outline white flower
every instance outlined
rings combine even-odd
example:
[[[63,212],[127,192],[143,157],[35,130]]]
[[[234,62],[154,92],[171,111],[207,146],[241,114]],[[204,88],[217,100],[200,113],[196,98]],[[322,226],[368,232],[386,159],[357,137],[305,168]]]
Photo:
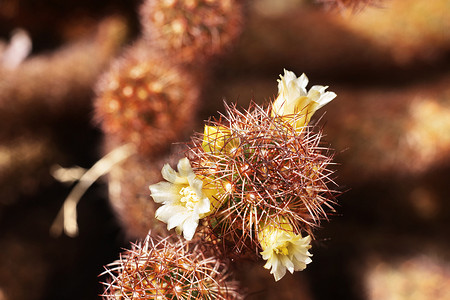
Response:
[[[279,280],[285,275],[287,270],[291,273],[298,271],[304,270],[308,264],[312,261],[310,257],[311,255],[308,250],[311,248],[310,242],[311,240],[310,236],[303,237],[299,234],[294,234],[292,226],[287,221],[279,220],[282,223],[271,223],[264,226],[262,230],[258,233],[258,239],[263,250],[261,253],[262,257],[267,261],[263,268],[271,269],[270,273],[274,275],[275,281]]]
[[[203,182],[193,172],[188,159],[184,158],[178,161],[178,172],[172,169],[168,164],[164,165],[161,172],[163,177],[167,182],[163,181],[149,186],[152,196],[155,202],[164,204],[155,211],[155,218],[166,223],[169,231],[174,227],[179,234],[183,232],[184,239],[191,240],[196,230],[200,219],[206,216],[210,211],[210,201],[206,195],[202,192]]]
[[[327,86],[314,85],[309,91],[305,90],[308,83],[308,79],[304,73],[298,78],[293,72],[284,70],[284,78],[281,74],[278,83],[278,96],[272,105],[272,116],[277,116],[286,117],[294,120],[294,125],[296,128],[300,128],[308,124],[309,121],[314,112],[335,98],[336,94],[333,92],[326,92]],[[296,114],[302,117],[295,116]]]

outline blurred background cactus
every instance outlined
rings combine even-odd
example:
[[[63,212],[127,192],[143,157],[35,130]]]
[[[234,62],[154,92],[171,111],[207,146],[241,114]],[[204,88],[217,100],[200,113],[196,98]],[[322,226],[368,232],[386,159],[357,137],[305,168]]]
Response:
[[[188,64],[204,64],[211,58],[220,54],[231,48],[242,30],[244,21],[244,8],[246,1],[235,0],[155,0],[153,1],[144,1],[140,11],[140,18],[143,29],[143,35],[155,49],[170,56],[172,60]]]
[[[168,61],[167,57],[158,55],[152,51],[148,44],[142,41],[131,46],[128,50],[99,81],[98,90],[98,97],[95,102],[95,109],[96,117],[109,140],[110,136],[122,143],[130,142],[137,145],[139,154],[149,157],[160,154],[168,149],[172,143],[184,138],[191,130],[196,113],[201,84],[200,79],[195,73],[189,72],[181,67]]]
[[[0,209],[0,249],[0,299],[96,299],[103,291],[97,277],[108,263],[118,259],[120,247],[129,248],[128,240],[144,237],[150,227],[165,235],[165,226],[147,218],[156,208],[149,195],[148,185],[161,180],[160,169],[165,162],[176,163],[184,151],[183,146],[172,142],[184,142],[194,130],[202,132],[203,121],[223,110],[223,99],[246,107],[251,99],[261,104],[276,96],[275,80],[284,68],[308,75],[312,81],[329,84],[338,97],[311,121],[323,127],[324,138],[336,151],[338,182],[347,192],[339,197],[338,214],[317,233],[313,246],[314,261],[305,271],[287,275],[276,284],[260,262],[244,261],[234,271],[247,289],[247,299],[300,299],[361,299],[445,299],[450,297],[449,217],[450,125],[450,69],[449,0],[321,1],[306,0],[200,1],[135,1],[111,0],[100,3],[89,1],[45,1],[8,0],[0,2]],[[138,152],[112,170],[107,181],[95,184],[84,196],[78,207],[79,237],[49,237],[48,229],[72,187],[51,177],[55,165],[90,167],[103,155],[125,143],[135,143]],[[5,55],[19,27],[29,36],[33,48],[26,58]]]

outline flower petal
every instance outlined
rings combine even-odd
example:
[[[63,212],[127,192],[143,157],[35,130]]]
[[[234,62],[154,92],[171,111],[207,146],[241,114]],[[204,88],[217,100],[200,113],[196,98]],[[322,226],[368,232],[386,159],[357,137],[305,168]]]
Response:
[[[206,214],[210,212],[211,210],[211,205],[210,201],[208,197],[202,197],[197,207],[197,212],[200,214]]]
[[[311,87],[308,93],[308,94],[315,91],[319,92],[321,94],[325,92],[325,91],[328,87],[329,86],[315,85]]]
[[[319,100],[319,106],[316,108],[319,109],[331,101],[335,98],[337,97],[336,93],[332,92],[327,92],[323,94]]]
[[[183,158],[181,159],[180,159],[177,166],[180,178],[181,177],[186,177],[190,174],[192,174],[192,169],[189,161],[188,158]]]
[[[182,227],[182,225],[189,216],[189,214],[187,210],[185,209],[182,210],[180,209],[167,220],[167,226],[168,230],[169,230],[175,227]]]
[[[179,197],[178,192],[177,194],[176,190],[172,184],[168,182],[160,182],[149,186],[150,192],[151,192],[151,196],[155,202],[160,203],[166,203],[177,202]]]
[[[197,195],[198,197],[202,197],[203,195],[202,189],[203,187],[203,181],[198,178],[195,174],[192,173],[187,176],[187,180],[189,185],[194,191]]]
[[[162,206],[156,210],[155,215],[156,218],[161,221],[168,223],[170,218],[177,214],[182,213],[186,211],[186,208],[182,206],[178,205],[172,205],[168,204]],[[173,228],[172,226],[169,230]]]
[[[274,277],[275,281],[279,281],[286,273],[286,269],[282,264],[278,264],[273,266],[271,271],[270,273],[274,275]]]
[[[308,85],[309,81],[309,80],[305,73],[301,73],[303,74],[298,78],[296,80],[297,85],[303,89],[301,90],[305,90],[307,85]],[[296,75],[293,72],[294,76]]]
[[[304,270],[307,266],[307,262],[302,260],[299,260],[294,257],[292,260],[294,267],[295,271],[300,271]]]
[[[174,206],[168,205],[164,205],[160,207],[155,211],[155,218],[163,222],[167,223],[167,220],[173,215],[172,211],[172,207]]]
[[[278,267],[280,266],[278,258],[278,255],[274,254],[273,254],[271,258],[271,272],[269,273],[273,274]]]
[[[164,179],[172,183],[174,183],[176,180],[178,176],[177,177],[177,172],[171,168],[169,164],[165,164],[162,169],[161,172],[162,175]]]
[[[183,235],[186,240],[191,240],[193,237],[198,226],[198,219],[195,219],[191,217],[190,217],[186,219],[183,225]]]
[[[279,255],[281,262],[282,265],[292,274],[294,271],[294,264],[291,260],[287,255]]]
[[[264,266],[262,266],[266,269],[271,269],[271,268],[273,264],[273,259],[274,259],[272,255],[269,256],[267,256],[267,257],[263,259],[267,260]]]
[[[273,250],[272,248],[268,248],[261,252],[260,253],[264,260],[269,260],[273,254]]]

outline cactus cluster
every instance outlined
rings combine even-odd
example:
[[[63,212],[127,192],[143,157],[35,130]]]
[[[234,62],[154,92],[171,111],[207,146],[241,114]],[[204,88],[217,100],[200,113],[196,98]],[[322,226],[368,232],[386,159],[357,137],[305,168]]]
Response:
[[[310,120],[315,111],[335,98],[335,93],[326,91],[327,87],[316,85],[307,90],[308,78],[304,74],[298,78],[293,72],[285,71],[278,83],[279,95],[267,108],[251,103],[249,108],[242,112],[233,105],[226,105],[226,113],[217,120],[207,121],[203,134],[197,133],[187,146],[186,157],[179,160],[176,170],[166,163],[161,172],[164,181],[149,186],[151,196],[155,203],[163,204],[155,211],[155,218],[166,223],[168,229],[183,235],[185,239],[155,238],[150,231],[143,243],[135,245],[107,270],[112,279],[106,285],[104,297],[110,299],[235,299],[242,297],[234,281],[228,281],[227,266],[233,260],[258,256],[266,261],[264,268],[269,269],[276,282],[284,277],[286,272],[303,271],[311,261],[311,243],[314,231],[333,209],[334,191],[329,188],[332,172],[328,168],[332,159],[331,151],[320,143],[321,133],[315,132]]]
[[[278,97],[266,108],[253,103],[243,113],[234,106],[226,106],[227,114],[216,120],[208,122],[204,129],[204,133],[195,135],[184,158],[178,162],[177,171],[166,164],[161,171],[164,181],[150,185],[151,196],[156,203],[162,204],[155,213],[156,218],[166,223],[168,231],[174,228],[188,240],[196,240],[200,243],[212,245],[224,256],[241,257],[259,252],[266,261],[265,268],[270,269],[276,281],[282,278],[287,270],[291,272],[302,270],[311,262],[309,250],[314,229],[333,211],[334,193],[328,186],[332,180],[332,171],[328,169],[332,159],[331,151],[320,143],[321,133],[315,133],[309,122],[315,111],[336,97],[335,93],[326,91],[327,87],[316,85],[307,90],[308,78],[304,74],[298,78],[293,72],[285,71],[284,76],[280,76]],[[196,235],[197,227],[202,234]]]
[[[162,167],[161,175],[164,180],[149,186],[153,204],[161,204],[154,214],[155,218],[166,223],[168,230],[175,229],[185,240],[157,239],[154,243],[151,231],[143,243],[135,245],[110,267],[111,282],[107,284],[104,296],[108,299],[232,299],[240,298],[234,283],[226,284],[227,275],[221,277],[230,259],[259,255],[266,261],[265,266],[278,282],[286,273],[302,270],[311,262],[310,243],[313,237],[313,231],[328,215],[334,201],[334,193],[328,186],[332,173],[328,168],[332,158],[331,151],[320,143],[322,134],[315,132],[309,122],[315,111],[333,99],[336,95],[323,86],[314,86],[307,91],[308,78],[285,70],[278,83],[279,95],[267,108],[253,103],[243,113],[234,106],[226,106],[227,113],[220,118],[207,123],[202,134],[194,135],[191,143],[187,143],[186,157],[179,160],[176,170],[167,164]],[[133,161],[158,161],[167,154],[171,143],[182,138],[193,118],[201,87],[197,75],[205,71],[210,57],[220,54],[237,35],[241,29],[243,5],[242,1],[188,0],[146,0],[141,7],[142,38],[131,47],[112,67],[99,83],[96,114],[110,144],[131,143],[137,146],[137,154]],[[119,192],[110,198],[120,199],[126,190],[134,190],[136,198],[123,201],[141,201],[140,189],[132,182],[143,182],[141,168],[153,168],[136,164],[137,169],[128,176],[124,166],[120,172],[112,170],[111,175],[120,174],[113,187]],[[121,205],[116,201],[115,207],[129,207],[138,212],[137,219],[142,218],[142,211],[136,210],[137,205]]]

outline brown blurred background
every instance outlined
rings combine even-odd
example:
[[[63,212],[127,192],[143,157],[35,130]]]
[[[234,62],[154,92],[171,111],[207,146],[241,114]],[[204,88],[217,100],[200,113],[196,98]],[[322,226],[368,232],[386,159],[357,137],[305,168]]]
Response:
[[[275,284],[261,263],[248,269],[243,276],[250,299],[450,299],[450,88],[450,0],[386,0],[357,11],[334,9],[306,0],[255,0],[248,3],[248,18],[241,38],[225,56],[214,62],[202,95],[198,120],[192,131],[202,129],[202,120],[223,110],[223,99],[244,106],[251,100],[264,104],[277,94],[277,79],[283,68],[308,75],[311,84],[328,85],[339,97],[317,113],[315,120],[325,133],[324,144],[329,144],[335,151],[337,189],[344,193],[338,197],[337,213],[319,230],[312,249],[313,261],[305,271],[287,276]],[[56,166],[90,168],[102,155],[102,134],[93,121],[93,89],[97,79],[117,55],[140,34],[140,27],[137,16],[138,1],[57,1],[3,0],[0,6],[0,300],[43,299],[97,299],[102,290],[99,277],[104,265],[116,259],[122,247],[128,247],[128,241],[109,204],[106,182],[95,183],[83,197],[78,207],[79,237],[50,237],[49,229],[72,185],[55,180],[51,174]],[[32,43],[31,54],[13,66],[7,50],[19,28],[28,34]]]

